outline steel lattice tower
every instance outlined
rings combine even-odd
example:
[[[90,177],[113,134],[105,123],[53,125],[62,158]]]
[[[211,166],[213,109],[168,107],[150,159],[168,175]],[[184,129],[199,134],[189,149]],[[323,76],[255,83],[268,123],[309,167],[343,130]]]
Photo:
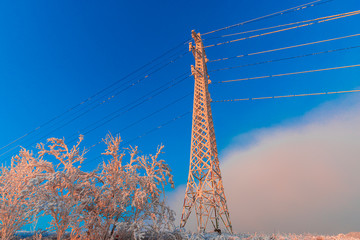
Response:
[[[195,47],[190,41],[189,50],[193,53],[195,60],[195,67],[191,66],[193,75],[195,80],[192,125],[191,145],[190,164],[189,173],[182,214],[180,226],[184,228],[193,208],[195,209],[199,233],[206,231],[208,223],[211,222],[212,226],[215,231],[223,230],[232,233],[232,227],[227,206],[218,159],[218,155],[212,115],[211,108],[211,100],[208,88],[210,82],[206,64],[207,60],[202,40],[200,35],[192,31],[192,36],[195,42]]]

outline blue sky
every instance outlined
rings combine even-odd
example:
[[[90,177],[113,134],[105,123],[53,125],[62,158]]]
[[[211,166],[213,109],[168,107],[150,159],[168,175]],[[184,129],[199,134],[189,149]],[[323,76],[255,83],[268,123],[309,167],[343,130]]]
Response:
[[[303,4],[310,1],[225,0],[221,1],[43,1],[0,1],[0,102],[1,106],[0,131],[0,148],[85,100],[170,49],[189,39],[192,29],[202,33]],[[141,72],[123,81],[145,79],[139,83],[103,104],[98,103],[112,96],[111,88],[75,109],[95,108],[62,128],[54,130],[82,112],[71,111],[42,128],[8,147],[0,150],[0,161],[9,163],[11,153],[15,154],[18,148],[3,154],[17,144],[34,150],[34,141],[44,141],[48,137],[63,137],[70,140],[74,135],[84,133],[82,129],[109,114],[145,95],[182,74],[189,72],[193,59],[192,54],[186,54],[174,63],[144,79],[147,74],[155,69]],[[213,114],[219,153],[223,152],[238,136],[258,129],[273,127],[300,117],[322,104],[339,99],[340,95],[228,103],[213,103]],[[210,92],[214,100],[359,89],[359,68],[348,69],[281,77],[211,85]],[[333,21],[207,49],[207,55],[210,60],[359,33],[358,28],[360,19],[357,15]],[[172,168],[176,186],[186,184],[190,150],[191,113],[131,143],[140,147],[144,153],[153,153],[161,142],[165,146],[164,157]],[[210,72],[210,80],[217,81],[358,64],[360,48],[355,49],[224,71]],[[85,135],[84,147],[89,147],[103,138],[108,131],[115,133],[132,123],[158,110],[193,90],[193,79],[189,78],[170,89],[108,123]],[[360,6],[358,0],[333,0],[328,3],[249,24],[211,35],[215,36],[300,21],[357,10]],[[209,71],[223,68],[359,45],[359,36],[337,41],[208,64]],[[147,119],[119,133],[126,142],[192,109],[191,95]],[[84,166],[84,170],[93,170],[99,162],[96,158],[105,147],[99,143],[88,155],[88,161]],[[204,40],[205,45],[238,38],[234,37]],[[173,51],[174,56],[188,52],[187,44]],[[168,61],[170,54],[161,60]],[[245,139],[242,144],[248,144]]]

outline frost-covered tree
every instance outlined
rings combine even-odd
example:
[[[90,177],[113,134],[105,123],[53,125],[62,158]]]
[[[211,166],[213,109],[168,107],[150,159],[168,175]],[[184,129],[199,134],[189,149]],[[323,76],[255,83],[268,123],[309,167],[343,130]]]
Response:
[[[14,234],[26,224],[33,222],[38,212],[37,203],[34,196],[36,192],[35,190],[36,184],[41,182],[41,178],[47,171],[51,170],[52,166],[50,163],[45,161],[41,158],[36,158],[27,150],[21,149],[18,155],[12,158],[10,167],[0,167],[0,235],[1,239],[6,240],[13,238]]]
[[[52,216],[49,229],[56,232],[57,240],[65,239],[70,233],[70,239],[102,240],[114,239],[115,235],[121,235],[121,239],[138,239],[146,234],[146,238],[161,239],[163,230],[170,230],[174,220],[174,213],[165,203],[165,185],[170,183],[173,188],[173,182],[170,168],[160,157],[163,147],[159,147],[154,155],[139,155],[137,147],[126,149],[120,149],[121,138],[108,134],[104,140],[107,148],[103,154],[107,157],[97,169],[89,173],[80,170],[85,157],[86,150],[80,150],[80,145],[83,139],[81,135],[77,144],[69,148],[63,139],[52,138],[48,139],[46,144],[41,143],[37,145],[38,151],[36,158],[24,149],[13,160],[10,168],[0,167],[0,221],[1,239],[9,239],[25,224],[30,223],[40,214]]]
[[[85,195],[89,174],[83,172],[79,169],[84,159],[85,150],[80,151],[79,146],[83,139],[81,135],[79,141],[71,149],[66,145],[64,139],[50,138],[46,145],[42,143],[38,144],[39,154],[40,157],[48,157],[52,156],[56,158],[59,163],[50,171],[48,171],[44,177],[45,179],[42,184],[38,184],[36,198],[38,209],[46,215],[50,215],[53,219],[50,223],[50,229],[56,231],[57,237],[58,240],[63,239],[66,231],[70,229],[71,233],[71,238],[75,239],[79,237],[81,230],[80,222],[81,223],[80,213],[82,210],[81,199],[83,195]]]
[[[160,230],[169,229],[174,219],[174,212],[165,204],[164,197],[164,187],[169,182],[173,188],[173,177],[167,164],[159,156],[164,146],[159,147],[155,155],[138,155],[137,147],[123,150],[120,149],[121,138],[108,134],[104,141],[107,147],[104,155],[111,156],[107,162],[103,162],[96,176],[92,182],[91,194],[87,196],[95,201],[85,201],[89,203],[84,209],[83,217],[87,234],[84,238],[91,239],[109,239],[113,237],[114,233],[122,235],[129,234],[128,237],[135,238],[139,233],[147,230],[154,237],[159,236]],[[129,153],[129,159],[125,162],[126,153]]]

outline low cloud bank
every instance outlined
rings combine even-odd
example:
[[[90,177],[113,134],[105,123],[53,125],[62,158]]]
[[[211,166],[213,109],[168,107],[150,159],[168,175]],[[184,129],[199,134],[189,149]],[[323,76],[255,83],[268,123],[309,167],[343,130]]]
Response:
[[[233,227],[236,232],[285,232],[300,233],[309,232],[314,233],[333,234],[360,231],[360,108],[359,97],[353,97],[337,103],[333,102],[327,104],[312,111],[302,118],[282,126],[259,130],[239,136],[230,147],[226,149],[220,157],[224,186]],[[177,218],[180,219],[185,187],[181,185],[170,197],[170,203],[177,212]],[[251,145],[243,146],[244,138],[248,138]],[[195,229],[194,223],[189,223],[189,229]]]

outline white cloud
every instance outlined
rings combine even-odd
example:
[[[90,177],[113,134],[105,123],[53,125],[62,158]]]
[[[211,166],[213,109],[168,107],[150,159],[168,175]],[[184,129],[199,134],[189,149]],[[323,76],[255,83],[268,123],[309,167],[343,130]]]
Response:
[[[358,97],[353,97],[339,102],[331,102],[312,111],[302,118],[282,126],[259,130],[238,137],[234,144],[225,150],[220,157],[222,163],[221,168],[228,205],[234,230],[238,232],[270,232],[274,231],[300,233],[307,232],[328,234],[353,231],[360,231],[360,106]],[[178,210],[180,215],[185,188],[183,186],[174,193],[171,199],[180,199],[180,204],[174,201],[172,206]],[[244,137],[251,139],[251,145],[244,146],[237,143],[244,142]]]

